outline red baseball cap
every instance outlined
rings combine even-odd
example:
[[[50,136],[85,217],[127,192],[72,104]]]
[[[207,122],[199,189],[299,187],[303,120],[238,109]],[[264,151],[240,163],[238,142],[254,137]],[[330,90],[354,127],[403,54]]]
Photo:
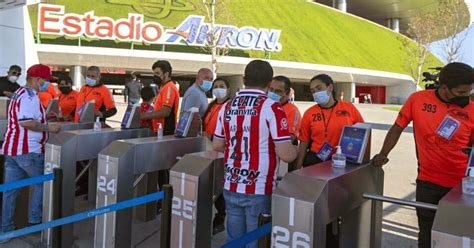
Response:
[[[27,76],[32,77],[37,77],[50,81],[55,79],[52,75],[51,70],[48,66],[41,64],[37,64],[32,66],[27,70]]]

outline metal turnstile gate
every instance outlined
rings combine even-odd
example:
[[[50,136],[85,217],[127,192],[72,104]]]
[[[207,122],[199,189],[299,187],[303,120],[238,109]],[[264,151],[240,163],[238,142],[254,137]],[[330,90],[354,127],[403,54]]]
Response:
[[[453,188],[453,189],[438,202],[438,207],[432,229],[432,248],[445,247],[451,247],[474,248],[474,196],[463,194],[461,184]]]
[[[62,216],[68,216],[74,213],[76,166],[77,161],[96,159],[100,151],[114,140],[141,137],[149,137],[152,132],[148,129],[124,129],[106,128],[98,132],[91,130],[79,130],[64,132],[57,135],[46,144],[45,161],[45,173],[51,172],[53,168],[61,168],[63,172],[61,203],[62,207],[60,211]],[[45,182],[43,198],[43,222],[50,222],[53,218],[52,198],[53,192],[52,182]],[[70,247],[73,242],[73,224],[69,224],[61,227],[61,247]],[[94,192],[88,195],[95,199],[96,179],[96,168],[92,165],[89,175],[89,192]],[[51,243],[52,235],[51,229],[47,229],[41,233],[43,241],[48,247]]]
[[[331,162],[325,162],[320,164],[308,167],[286,174],[275,190],[272,199],[272,246],[293,247],[326,247],[326,226],[331,223],[341,221],[338,238],[339,247],[381,247],[381,236],[382,202],[370,202],[362,197],[363,193],[369,192],[383,194],[383,170],[370,165],[352,166],[348,165],[345,169],[332,168]]]
[[[123,201],[133,197],[134,181],[136,176],[146,173],[150,173],[162,170],[170,169],[176,162],[178,157],[186,154],[205,150],[206,146],[206,137],[179,138],[172,136],[164,136],[161,140],[154,137],[139,139],[120,140],[112,143],[99,154],[98,169],[98,176],[97,199],[96,204],[97,208]],[[95,230],[94,247],[131,247],[132,215],[132,209],[127,209],[121,211],[107,214],[96,217],[95,226]]]
[[[223,154],[213,151],[206,151],[186,155],[172,168],[170,178],[170,183],[173,187],[174,192],[173,196],[171,228],[171,247],[211,247],[213,197],[222,193],[224,175]]]

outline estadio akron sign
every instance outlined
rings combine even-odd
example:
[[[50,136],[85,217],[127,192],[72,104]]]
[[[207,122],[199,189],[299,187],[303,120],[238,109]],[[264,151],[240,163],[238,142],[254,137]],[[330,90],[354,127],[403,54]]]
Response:
[[[85,37],[93,39],[122,41],[125,42],[141,42],[149,44],[164,44],[198,46],[205,46],[210,28],[210,24],[204,22],[204,16],[190,15],[184,20],[174,29],[164,29],[160,23],[149,21],[145,22],[143,14],[129,13],[127,18],[123,18],[115,20],[109,17],[103,16],[96,16],[92,10],[83,14],[65,13],[65,6],[59,5],[43,4],[39,4],[38,13],[38,34],[44,34],[71,37]],[[232,49],[255,50],[271,51],[276,52],[281,51],[282,47],[279,41],[281,30],[250,27],[249,26],[239,27],[228,25],[215,24],[214,31],[218,40],[218,47],[227,47]]]

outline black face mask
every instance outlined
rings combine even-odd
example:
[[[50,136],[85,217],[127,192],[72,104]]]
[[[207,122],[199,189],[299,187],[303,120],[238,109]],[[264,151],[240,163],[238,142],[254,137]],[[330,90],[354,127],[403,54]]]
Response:
[[[453,104],[457,105],[463,108],[467,106],[469,104],[470,100],[469,96],[457,96],[448,100],[450,101],[449,102]]]
[[[66,94],[70,93],[72,90],[72,88],[68,86],[60,86],[58,87],[61,93]]]
[[[154,80],[155,84],[160,85],[162,84],[162,79],[158,76],[154,75],[153,78],[153,82]]]

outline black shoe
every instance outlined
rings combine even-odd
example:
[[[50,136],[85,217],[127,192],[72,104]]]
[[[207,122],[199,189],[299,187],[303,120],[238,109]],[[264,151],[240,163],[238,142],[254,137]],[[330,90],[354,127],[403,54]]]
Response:
[[[216,214],[213,221],[213,235],[215,235],[225,230],[225,224],[224,226],[225,219],[225,215]]]

